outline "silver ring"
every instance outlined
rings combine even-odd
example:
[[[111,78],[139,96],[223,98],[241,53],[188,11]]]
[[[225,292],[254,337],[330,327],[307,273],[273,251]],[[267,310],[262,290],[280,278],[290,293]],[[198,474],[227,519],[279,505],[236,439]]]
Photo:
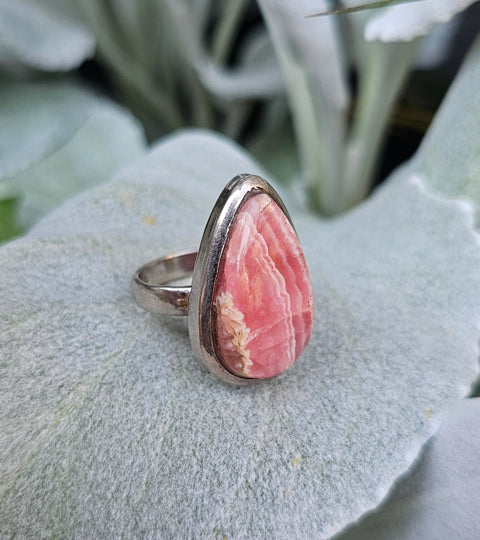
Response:
[[[277,375],[292,365],[304,349],[310,337],[313,325],[313,295],[306,262],[288,212],[276,191],[260,176],[241,174],[232,179],[221,193],[209,217],[198,252],[182,252],[162,257],[146,264],[137,270],[132,279],[132,291],[136,301],[141,307],[155,314],[188,316],[189,336],[195,356],[211,371],[224,381],[237,385],[251,384]],[[192,276],[191,285],[177,285],[172,282]]]

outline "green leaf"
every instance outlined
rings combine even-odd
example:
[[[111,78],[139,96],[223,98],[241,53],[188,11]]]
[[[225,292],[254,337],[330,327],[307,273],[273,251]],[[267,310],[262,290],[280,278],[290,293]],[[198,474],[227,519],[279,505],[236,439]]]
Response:
[[[108,179],[116,170],[141,154],[144,148],[144,139],[141,127],[125,110],[69,83],[48,83],[10,84],[0,89],[0,123],[3,127],[0,138],[0,180],[10,187],[11,191],[22,194],[23,202],[21,214],[23,226],[30,226],[42,216],[67,198],[78,192]]]
[[[38,224],[28,236],[0,248],[0,357],[1,532],[3,536],[130,537],[327,538],[378,504],[398,477],[410,467],[423,444],[435,430],[442,411],[454,400],[466,395],[478,372],[478,272],[480,253],[466,206],[432,197],[414,177],[388,185],[343,219],[325,222],[302,211],[293,216],[309,262],[316,298],[316,320],[312,340],[299,362],[283,376],[252,388],[232,388],[218,381],[193,359],[184,320],[159,319],[137,308],[128,287],[131,275],[139,265],[164,253],[196,244],[218,192],[233,175],[245,171],[262,173],[257,164],[230,143],[214,135],[195,132],[168,139],[111,182],[73,198]]]
[[[337,537],[337,540],[390,540],[396,538],[404,540],[416,540],[420,538],[434,538],[438,540],[462,539],[475,538],[480,530],[480,520],[478,510],[480,506],[480,474],[479,470],[480,450],[480,399],[469,399],[461,402],[449,412],[443,422],[439,431],[428,445],[420,461],[409,475],[396,486],[384,504],[376,511]]]
[[[373,2],[365,3],[358,3],[354,5],[347,7],[343,7],[332,9],[327,10],[307,16],[308,18],[315,17],[330,15],[348,14],[355,13],[361,11],[377,9],[390,6],[393,4],[401,4],[403,3],[424,1],[426,0],[381,0]]]
[[[0,0],[0,43],[9,51],[13,58],[23,64],[34,68],[48,71],[69,70],[79,66],[86,59],[94,55],[95,41],[93,34],[84,26],[50,7],[43,2],[23,0]]]
[[[0,197],[0,244],[20,234],[21,232],[21,228],[18,222],[18,212],[20,204],[20,197],[12,195],[12,196]]]

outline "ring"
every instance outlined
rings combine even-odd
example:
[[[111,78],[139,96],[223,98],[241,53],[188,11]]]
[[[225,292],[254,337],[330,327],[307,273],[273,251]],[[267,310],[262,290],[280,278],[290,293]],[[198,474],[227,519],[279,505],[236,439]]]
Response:
[[[132,279],[132,291],[137,303],[146,310],[161,315],[188,315],[189,336],[195,356],[210,370],[223,380],[236,385],[250,384],[276,376],[291,366],[303,351],[311,336],[314,312],[312,287],[304,255],[289,215],[279,196],[271,186],[259,176],[244,174],[235,177],[224,188],[209,217],[198,252],[183,252],[162,257],[146,264],[137,270]],[[174,282],[191,276],[191,285],[179,285]]]

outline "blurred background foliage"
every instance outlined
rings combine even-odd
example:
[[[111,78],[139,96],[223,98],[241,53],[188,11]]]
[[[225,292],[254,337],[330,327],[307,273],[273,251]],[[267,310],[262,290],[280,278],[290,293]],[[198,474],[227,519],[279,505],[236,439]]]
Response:
[[[60,113],[69,130],[59,120],[56,133],[64,130],[64,141],[73,141],[86,121],[97,123],[81,135],[82,143],[71,142],[67,157],[63,151],[53,164],[32,170],[32,162],[41,163],[59,148],[48,148],[47,140],[26,145],[25,165],[10,170],[0,166],[0,180],[4,180],[0,194],[0,241],[14,237],[67,196],[107,178],[118,168],[142,152],[142,147],[177,129],[194,126],[220,131],[239,142],[282,182],[305,176],[310,205],[325,214],[335,214],[352,206],[399,164],[413,154],[480,27],[480,6],[478,2],[432,33],[421,46],[414,48],[415,58],[402,95],[391,110],[387,96],[384,111],[387,121],[372,129],[372,120],[356,120],[362,113],[362,81],[354,38],[355,25],[345,16],[335,16],[335,26],[347,59],[346,82],[349,98],[342,121],[365,141],[362,125],[374,133],[366,165],[362,188],[329,201],[330,184],[345,174],[337,167],[315,162],[319,147],[325,146],[326,160],[358,170],[355,159],[348,165],[349,154],[334,155],[341,144],[333,140],[328,115],[324,115],[323,139],[301,132],[302,112],[295,109],[295,94],[286,82],[277,58],[283,54],[271,29],[263,22],[272,14],[268,1],[240,0],[83,0],[79,2],[60,0],[0,0],[0,118],[3,134],[0,144],[0,162],[10,159],[12,151],[32,138],[31,130],[43,131],[42,124]],[[108,135],[119,122],[130,122],[130,133],[125,139],[126,150],[93,168],[81,171],[89,161],[87,141],[97,140],[98,153],[113,154]],[[51,87],[40,88],[40,100],[33,86],[25,93],[25,84],[69,85],[86,91],[78,108],[70,98],[62,110],[65,94],[55,97],[48,106]],[[104,102],[102,106],[111,108],[107,124],[101,120],[104,113],[92,105],[94,96],[104,96],[128,109],[122,110]],[[36,110],[51,111],[35,124],[27,114],[37,101]],[[13,124],[24,128],[14,128],[19,144],[10,132]],[[31,198],[30,211],[21,210]],[[82,117],[76,124],[67,119],[73,117]],[[366,15],[358,15],[356,21],[363,21]],[[312,82],[311,94],[318,90]],[[34,185],[38,196],[31,196]],[[11,112],[16,108],[20,120]],[[404,79],[399,75],[398,88]],[[120,120],[125,115],[135,118]],[[45,143],[44,151],[37,151]]]

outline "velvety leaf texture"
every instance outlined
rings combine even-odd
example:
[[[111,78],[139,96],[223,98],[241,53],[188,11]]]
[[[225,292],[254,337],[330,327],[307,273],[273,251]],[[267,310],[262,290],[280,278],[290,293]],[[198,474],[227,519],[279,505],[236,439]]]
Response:
[[[415,176],[387,186],[348,216],[326,223],[302,213],[294,217],[311,271],[316,300],[316,320],[312,339],[301,359],[285,375],[252,388],[231,388],[210,375],[192,356],[184,319],[158,319],[135,306],[128,284],[136,266],[162,254],[197,245],[212,205],[225,183],[238,172],[262,173],[257,164],[230,143],[214,135],[196,132],[172,137],[106,185],[75,197],[36,226],[27,237],[0,248],[0,317],[0,445],[2,455],[0,493],[1,535],[31,536],[207,538],[327,538],[380,502],[396,478],[406,471],[437,426],[439,415],[451,402],[467,394],[478,373],[478,274],[480,251],[468,206],[430,196]]]
[[[420,171],[427,177],[431,187],[448,197],[455,198],[466,198],[475,205],[477,213],[477,226],[480,221],[480,117],[480,94],[478,90],[480,83],[480,37],[478,37],[471,50],[460,72],[445,99],[415,158],[409,167]]]
[[[419,462],[408,476],[400,481],[386,501],[375,513],[366,517],[358,524],[339,536],[336,540],[416,540],[420,538],[434,538],[438,540],[469,540],[480,536],[480,517],[478,511],[480,507],[480,468],[480,398],[463,400],[453,408],[442,422],[441,428],[426,448]]]

